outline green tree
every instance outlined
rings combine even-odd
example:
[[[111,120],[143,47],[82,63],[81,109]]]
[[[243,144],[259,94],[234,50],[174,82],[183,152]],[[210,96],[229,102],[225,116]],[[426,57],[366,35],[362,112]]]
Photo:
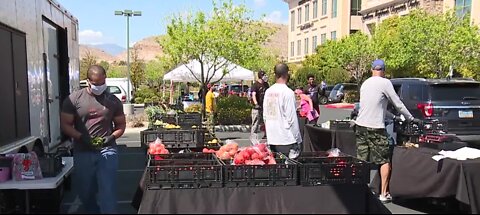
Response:
[[[349,82],[351,79],[350,73],[346,70],[341,68],[330,68],[330,69],[323,71],[324,80],[325,80],[328,85],[334,85],[338,83],[342,83]]]
[[[256,60],[261,53],[261,45],[265,42],[272,31],[261,22],[252,20],[252,13],[243,5],[233,5],[232,1],[225,1],[213,2],[213,11],[208,15],[203,12],[198,12],[194,14],[189,14],[185,17],[181,15],[177,15],[173,17],[167,27],[167,35],[162,38],[160,43],[165,53],[175,62],[187,65],[188,61],[195,60],[199,62],[201,72],[199,76],[194,74],[192,68],[188,68],[204,90],[207,83],[217,82],[230,72],[226,68],[232,63],[239,65],[244,65]],[[203,103],[203,112],[204,114],[205,103]],[[220,79],[213,78],[220,76]]]
[[[333,84],[352,80],[360,84],[368,75],[368,70],[369,64],[374,58],[370,39],[365,34],[357,33],[339,40],[330,40],[317,48],[317,53],[307,57],[303,64],[304,67],[309,68],[313,68],[319,71],[319,76],[325,79],[326,83]]]
[[[166,70],[164,66],[160,60],[153,60],[148,62],[147,61],[145,68],[145,84],[150,87],[160,89],[158,88],[162,85],[163,75],[165,74]]]
[[[126,66],[121,66],[112,64],[109,69],[107,73],[107,76],[110,78],[123,78],[127,77],[127,74],[126,70],[127,70]]]
[[[342,48],[342,63],[341,67],[350,73],[350,77],[357,83],[359,87],[365,78],[369,76],[370,72],[370,65],[374,57],[373,51],[372,44],[368,36],[362,33],[356,33],[344,38],[339,42]]]
[[[461,18],[450,12],[445,14],[439,15],[431,14],[417,9],[407,16],[401,17],[397,17],[384,21],[378,28],[373,38],[378,57],[386,59],[388,69],[394,72],[393,76],[407,76],[434,78],[442,78],[447,75],[451,66],[461,72],[463,76],[470,77],[476,76],[472,69],[479,65],[478,48],[480,44],[478,26],[474,26],[470,25],[469,17]]]
[[[107,62],[103,60],[101,61],[100,61],[99,65],[103,67],[106,71],[108,71],[110,67],[110,64]]]
[[[144,80],[145,72],[145,63],[143,60],[139,59],[137,49],[133,49],[132,52],[132,61],[130,66],[131,78],[132,84],[134,88],[134,89],[138,89],[140,85]]]
[[[87,79],[87,73],[90,66],[98,64],[97,63],[97,57],[92,54],[88,49],[85,53],[84,57],[80,60],[80,80],[84,80]]]

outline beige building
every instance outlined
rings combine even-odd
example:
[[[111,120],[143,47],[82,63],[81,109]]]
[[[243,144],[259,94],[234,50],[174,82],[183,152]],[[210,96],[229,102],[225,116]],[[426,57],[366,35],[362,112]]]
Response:
[[[331,39],[339,39],[350,34],[363,29],[362,18],[359,13],[362,1],[360,0],[283,0],[289,5],[288,54],[288,62],[301,62],[306,56],[315,52],[316,47]]]
[[[413,9],[420,8],[432,13],[444,13],[455,9],[456,16],[463,16],[470,12],[472,23],[480,24],[480,0],[363,0],[360,13],[361,13],[364,24],[362,31],[368,34],[372,34],[376,25],[382,21],[392,16],[397,15],[402,16],[408,14]]]

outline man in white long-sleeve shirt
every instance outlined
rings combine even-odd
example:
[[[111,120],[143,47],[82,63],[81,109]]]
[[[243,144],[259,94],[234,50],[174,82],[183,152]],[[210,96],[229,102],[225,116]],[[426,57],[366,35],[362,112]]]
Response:
[[[289,78],[289,69],[287,65],[283,63],[275,65],[274,72],[275,70],[276,83],[266,90],[263,105],[263,114],[265,123],[267,138],[267,142],[271,149],[276,152],[280,152],[291,157],[296,157],[298,154],[302,140],[300,133],[296,110],[296,101],[294,92],[287,85]],[[291,153],[291,151],[295,151],[298,153]]]
[[[407,120],[417,122],[420,120],[414,118],[402,102],[396,93],[390,80],[384,78],[385,68],[385,64],[383,60],[375,60],[372,64],[372,77],[368,78],[362,85],[360,91],[360,108],[356,122],[357,158],[372,162],[380,166],[381,186],[381,193],[379,199],[383,202],[391,201],[391,197],[388,191],[388,187],[390,172],[390,154],[389,145],[385,128],[385,118],[387,114],[387,106],[390,101],[398,112],[404,115]]]

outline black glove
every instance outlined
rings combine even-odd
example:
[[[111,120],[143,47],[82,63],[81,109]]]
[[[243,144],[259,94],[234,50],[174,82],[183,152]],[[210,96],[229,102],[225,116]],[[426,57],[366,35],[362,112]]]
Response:
[[[254,108],[255,109],[259,110],[260,108],[261,110],[261,106],[257,104],[256,104]]]
[[[416,118],[413,118],[409,120],[411,121],[409,122],[417,124],[421,124],[424,122],[420,119]]]
[[[115,136],[113,135],[109,135],[111,136],[105,137],[103,139],[104,142],[103,143],[104,146],[108,146],[112,145],[115,140]]]

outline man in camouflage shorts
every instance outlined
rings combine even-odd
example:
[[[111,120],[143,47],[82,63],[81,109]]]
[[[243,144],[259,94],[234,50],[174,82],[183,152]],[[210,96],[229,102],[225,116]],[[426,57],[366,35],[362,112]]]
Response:
[[[402,102],[396,93],[390,80],[384,78],[385,72],[385,64],[383,60],[375,60],[372,64],[372,77],[368,78],[362,85],[360,91],[360,109],[356,120],[357,158],[371,162],[380,166],[381,186],[381,192],[379,199],[383,202],[387,202],[392,199],[388,191],[388,187],[390,174],[390,154],[389,145],[385,125],[385,118],[387,115],[387,106],[390,102],[399,113],[403,114],[408,121],[418,122],[419,120],[414,118]]]
[[[357,127],[356,131],[357,145],[357,157],[362,160],[368,161],[377,164],[381,164],[390,163],[390,157],[391,157],[390,153],[388,140],[387,135],[385,129],[374,129],[362,127]]]

